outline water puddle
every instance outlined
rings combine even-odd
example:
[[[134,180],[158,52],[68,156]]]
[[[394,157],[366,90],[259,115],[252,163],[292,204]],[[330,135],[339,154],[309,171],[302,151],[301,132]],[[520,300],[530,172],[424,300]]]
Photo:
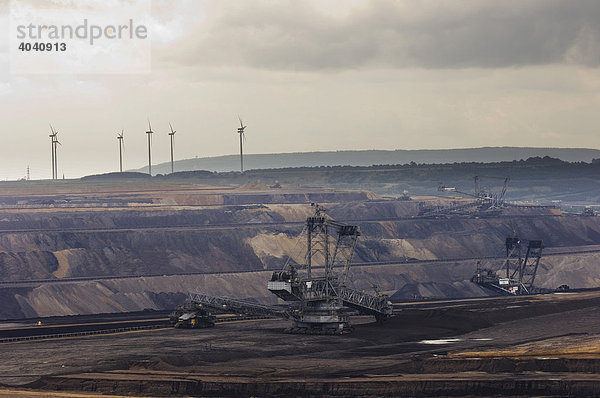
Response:
[[[424,340],[420,341],[420,344],[439,345],[450,344],[458,342],[463,341],[463,339],[454,338],[452,339],[442,339],[428,340]]]
[[[419,342],[420,344],[437,345],[444,345],[451,344],[464,341],[490,341],[493,339],[491,338],[479,338],[467,339],[453,338],[450,338],[446,339],[440,339],[426,340],[422,340]]]

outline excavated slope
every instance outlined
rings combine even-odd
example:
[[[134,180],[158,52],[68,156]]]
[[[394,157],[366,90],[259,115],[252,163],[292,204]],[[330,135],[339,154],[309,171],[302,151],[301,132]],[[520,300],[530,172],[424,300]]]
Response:
[[[144,212],[106,215],[112,225],[104,228],[63,229],[0,233],[0,277],[1,281],[74,277],[169,274],[184,272],[229,272],[279,268],[289,254],[299,260],[305,245],[296,238],[302,230],[302,222],[285,224],[283,216],[270,209],[246,209],[222,210],[222,218],[216,217],[217,210],[177,211],[156,211],[147,216]],[[547,247],[592,245],[600,243],[600,225],[595,217],[557,216],[477,219],[471,218],[439,219],[392,219],[386,215],[387,221],[360,221],[360,213],[356,213],[355,222],[360,225],[362,233],[354,258],[355,262],[427,260],[501,255],[504,239],[516,231],[520,237],[531,239],[542,239]],[[69,213],[56,213],[54,217],[57,225],[72,221]]]
[[[274,304],[277,298],[266,290],[266,284],[271,275],[270,271],[251,272],[210,275],[179,275],[115,279],[47,284],[33,284],[22,287],[0,288],[0,319],[29,318],[43,316],[122,312],[149,309],[172,309],[186,300],[187,293],[196,291],[210,294],[249,298],[265,303]],[[360,290],[370,290],[374,284],[383,292],[392,295],[393,299],[402,300],[416,298],[441,298],[480,297],[490,294],[470,281],[475,265],[473,260],[442,263],[399,264],[356,267],[351,269],[351,286]],[[599,286],[600,276],[597,265],[600,261],[600,253],[588,253],[575,256],[550,256],[545,259],[538,273],[538,283],[540,287],[552,288],[564,283],[574,287]]]
[[[319,196],[295,193],[274,195],[241,192],[226,206],[191,207],[181,202],[175,207],[104,209],[34,209],[6,210],[0,212],[0,282],[49,279],[137,276],[136,278],[53,284],[0,285],[1,318],[135,310],[147,308],[168,308],[183,298],[185,293],[192,289],[241,297],[254,297],[263,301],[273,300],[263,285],[272,270],[281,268],[288,257],[298,262],[302,262],[305,240],[299,237],[305,217],[313,211],[305,202],[306,196]],[[462,297],[488,294],[469,282],[477,257],[502,255],[504,238],[515,233],[526,239],[542,239],[548,248],[600,245],[600,224],[595,217],[567,216],[546,210],[512,210],[500,217],[431,219],[415,218],[420,207],[417,201],[382,200],[362,192],[351,192],[346,195],[341,193],[323,193],[328,214],[338,220],[359,225],[362,232],[353,261],[357,263],[388,262],[397,264],[352,268],[352,276],[359,289],[370,289],[373,284],[398,298],[425,297]],[[574,287],[596,287],[600,272],[596,270],[597,258],[592,255],[573,255],[543,259],[539,282],[553,288],[564,282]],[[473,259],[446,263],[415,264],[415,260],[465,259]],[[231,273],[236,276],[214,275],[162,276],[187,273]]]

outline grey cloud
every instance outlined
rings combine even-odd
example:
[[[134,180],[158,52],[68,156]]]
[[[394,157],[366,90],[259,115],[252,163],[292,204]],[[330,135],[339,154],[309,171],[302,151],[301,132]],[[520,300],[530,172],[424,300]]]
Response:
[[[172,47],[177,49],[166,51],[164,57],[191,65],[242,66],[271,69],[328,70],[360,68],[366,66],[442,68],[489,67],[505,67],[565,63],[570,63],[596,67],[600,64],[600,2],[593,0],[524,0],[432,1],[416,2],[411,0],[401,1],[373,0],[344,17],[335,18],[301,1],[262,2],[248,0],[231,7],[219,2],[208,8],[207,19]]]
[[[572,49],[577,48],[588,50],[592,47],[589,42],[599,45],[598,36],[600,25],[600,3],[595,1],[501,1],[479,2],[482,6],[474,8],[463,14],[452,15],[451,10],[446,14],[420,21],[416,24],[402,26],[397,30],[407,39],[404,46],[400,47],[400,54],[390,62],[406,60],[420,66],[429,67],[498,67],[536,65],[569,62],[597,66],[598,62],[594,55],[584,51],[573,53]],[[569,51],[574,54],[568,58]]]

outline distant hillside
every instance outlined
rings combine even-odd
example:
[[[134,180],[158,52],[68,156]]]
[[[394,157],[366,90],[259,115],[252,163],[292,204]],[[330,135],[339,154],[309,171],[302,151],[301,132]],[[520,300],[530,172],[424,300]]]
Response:
[[[336,166],[362,166],[417,163],[434,164],[472,162],[480,162],[485,163],[526,159],[532,157],[541,157],[548,156],[571,162],[583,161],[588,162],[595,158],[600,158],[600,150],[581,148],[540,148],[518,147],[485,147],[479,148],[432,150],[377,150],[293,153],[267,154],[249,154],[244,156],[245,170],[291,167]],[[175,171],[183,171],[204,170],[221,172],[238,171],[240,166],[239,155],[228,155],[215,157],[198,158],[175,161]],[[153,174],[170,174],[170,163],[164,163],[153,166]],[[147,166],[131,171],[147,172]]]
[[[497,162],[463,162],[436,164],[423,164],[411,163],[400,165],[287,167],[275,169],[253,169],[244,173],[232,172],[188,171],[154,176],[152,180],[178,180],[216,186],[240,186],[245,185],[278,186],[312,186],[367,190],[386,196],[394,196],[402,194],[406,190],[412,195],[436,195],[447,196],[452,194],[438,192],[438,185],[452,187],[464,192],[474,192],[474,176],[478,176],[480,188],[496,193],[501,191],[506,177],[510,177],[506,199],[511,200],[538,201],[549,205],[553,201],[574,202],[596,205],[600,204],[600,158],[589,162],[578,161],[570,162],[546,156],[544,157],[531,157],[525,160],[517,160]]]

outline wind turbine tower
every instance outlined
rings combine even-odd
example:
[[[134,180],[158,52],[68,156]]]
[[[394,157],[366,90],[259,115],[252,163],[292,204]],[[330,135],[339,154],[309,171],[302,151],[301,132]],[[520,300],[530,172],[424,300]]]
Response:
[[[176,132],[177,131],[174,131],[172,126],[170,122],[169,124],[171,132],[169,133],[168,133],[170,137],[170,145],[171,165],[171,173],[175,172],[174,171],[174,158],[173,154],[174,140],[174,136]]]
[[[245,172],[244,171],[243,162],[243,141],[245,141],[245,134],[244,129],[245,131],[246,126],[244,126],[242,121],[240,117],[238,115],[238,118],[240,122],[240,126],[237,130],[238,135],[239,133],[240,145],[240,157],[241,173]]]
[[[51,133],[49,136],[51,139],[51,156],[52,174],[52,178],[54,181],[55,177],[55,154],[54,145],[55,147],[54,141],[56,134],[53,129],[52,125],[50,125],[51,129]]]
[[[55,179],[58,179],[58,168],[57,149],[57,144],[62,146],[62,144],[58,141],[57,134],[58,136],[58,132],[57,130],[54,134],[54,165],[55,175]],[[64,175],[63,178],[64,180]]]
[[[62,145],[58,140],[57,136],[58,132],[53,129],[52,125],[50,125],[51,129],[51,134],[49,135],[51,139],[52,162],[52,179],[57,179],[58,177],[57,162],[57,144]]]
[[[149,128],[150,129],[146,132],[148,139],[148,159],[149,173],[150,177],[152,175],[151,170],[151,136],[153,133],[153,132],[151,128],[150,120],[148,120]]]
[[[117,137],[119,144],[119,157],[120,173],[124,172],[123,171],[122,155],[123,143],[123,129],[121,133],[117,133]]]

